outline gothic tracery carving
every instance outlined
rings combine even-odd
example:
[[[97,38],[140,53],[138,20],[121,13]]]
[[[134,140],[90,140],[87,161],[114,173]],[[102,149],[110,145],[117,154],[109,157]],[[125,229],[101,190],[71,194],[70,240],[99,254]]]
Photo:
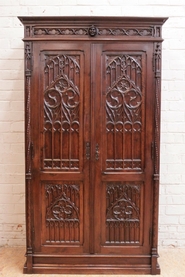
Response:
[[[134,153],[134,149],[141,149],[141,141],[142,119],[141,109],[143,93],[141,90],[141,75],[142,71],[141,62],[141,56],[135,56],[126,55],[114,56],[108,55],[106,62],[106,119],[107,141],[107,147],[112,149],[112,153],[107,153],[107,169],[110,170],[114,169],[121,170],[141,170],[141,152]],[[126,154],[125,144],[126,141],[132,151]]]
[[[106,194],[107,201],[106,220],[106,241],[113,243],[121,243],[126,242],[135,243],[139,242],[140,213],[140,188],[141,184],[137,183],[133,184],[129,183],[116,182],[110,183],[110,181],[107,185]]]
[[[64,183],[66,184],[45,184],[46,200],[46,224],[47,238],[47,242],[53,242],[62,241],[66,243],[75,242],[79,241],[79,232],[80,212],[79,208],[80,194],[79,196],[80,190],[80,186],[77,184]]]
[[[44,103],[44,136],[46,147],[44,155],[44,168],[58,168],[68,170],[74,170],[79,168],[79,152],[75,152],[75,157],[74,152],[70,149],[75,146],[78,150],[79,144],[79,128],[80,124],[79,119],[79,107],[80,99],[79,82],[80,78],[79,75],[80,71],[79,58],[78,56],[58,55],[60,56],[50,56],[46,62],[45,71],[45,80]],[[58,152],[53,151],[56,143],[58,147]],[[62,147],[62,143],[67,143],[65,148]],[[68,135],[70,139],[67,139]]]

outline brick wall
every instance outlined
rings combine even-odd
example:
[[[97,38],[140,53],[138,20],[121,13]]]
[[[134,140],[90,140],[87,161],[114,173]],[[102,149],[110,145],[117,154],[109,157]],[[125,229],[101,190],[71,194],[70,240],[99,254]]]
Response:
[[[39,0],[0,0],[0,245],[25,245],[25,241],[24,174],[24,122],[23,63],[23,43],[21,40],[23,36],[23,28],[17,18],[18,15],[95,15],[151,16],[168,16],[170,17],[163,27],[163,36],[164,40],[163,47],[162,98],[162,126],[161,149],[161,172],[160,207],[159,245],[181,247],[185,246],[185,4],[184,0],[132,0],[128,1],[118,0]]]

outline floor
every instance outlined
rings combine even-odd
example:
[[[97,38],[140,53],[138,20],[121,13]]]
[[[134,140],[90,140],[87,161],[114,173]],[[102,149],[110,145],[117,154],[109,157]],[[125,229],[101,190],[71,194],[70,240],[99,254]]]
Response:
[[[155,276],[168,277],[185,277],[185,249],[160,249],[159,252],[160,256],[159,261],[161,268],[161,275],[157,275]],[[16,248],[4,247],[0,247],[0,277],[16,277],[25,276],[22,272],[22,268],[25,260],[24,255],[25,249],[21,247]],[[103,275],[70,275],[48,274],[49,275],[42,274],[27,275],[29,276],[40,277],[46,276],[55,277],[75,277],[79,276],[82,277],[89,276],[98,277]],[[116,275],[116,277],[124,277],[128,276],[129,277],[136,276],[138,277],[143,275]],[[109,275],[109,277],[113,277],[115,275]],[[150,275],[144,275],[146,276],[152,276]]]

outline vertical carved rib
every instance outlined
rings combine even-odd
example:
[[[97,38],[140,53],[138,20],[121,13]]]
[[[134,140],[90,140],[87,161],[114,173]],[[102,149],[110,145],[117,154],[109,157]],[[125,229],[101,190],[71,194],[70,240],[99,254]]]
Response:
[[[27,199],[26,204],[26,220],[27,242],[27,267],[30,271],[31,273],[32,263],[32,248],[31,227],[31,191],[30,187],[31,183],[31,133],[30,126],[31,122],[30,115],[30,104],[31,82],[31,66],[32,62],[31,47],[31,42],[26,42],[25,45],[25,111],[25,128],[26,132],[25,136],[26,168],[26,195]]]
[[[158,255],[157,251],[158,231],[158,216],[159,194],[159,163],[160,141],[160,105],[161,83],[161,45],[160,43],[156,43],[155,48],[154,59],[155,81],[155,116],[154,145],[154,173],[153,182],[154,186],[153,191],[153,230],[152,251],[152,274],[155,274],[157,265],[157,259]]]
[[[158,42],[156,45],[155,54],[155,95],[155,169],[154,173],[155,175],[158,174],[159,176],[159,151],[160,133],[160,103],[161,85],[161,46]]]
[[[31,154],[30,152],[31,148],[31,144],[30,117],[30,90],[31,72],[31,43],[29,42],[28,41],[25,45],[25,92],[26,110],[25,126],[26,128],[26,179],[30,179],[31,177]]]

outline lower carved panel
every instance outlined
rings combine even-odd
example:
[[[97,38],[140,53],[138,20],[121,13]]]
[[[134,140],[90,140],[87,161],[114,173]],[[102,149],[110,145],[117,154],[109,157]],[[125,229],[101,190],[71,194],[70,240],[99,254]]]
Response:
[[[79,212],[80,198],[79,191],[80,193],[80,188],[79,184],[64,183],[66,184],[49,184],[45,185],[46,201],[46,243],[79,243],[80,239],[80,217]]]
[[[137,182],[108,182],[106,189],[106,199],[107,197],[106,204],[106,243],[117,244],[119,243],[124,244],[132,243],[130,244],[136,244],[140,243],[140,236],[141,214],[141,183]]]

